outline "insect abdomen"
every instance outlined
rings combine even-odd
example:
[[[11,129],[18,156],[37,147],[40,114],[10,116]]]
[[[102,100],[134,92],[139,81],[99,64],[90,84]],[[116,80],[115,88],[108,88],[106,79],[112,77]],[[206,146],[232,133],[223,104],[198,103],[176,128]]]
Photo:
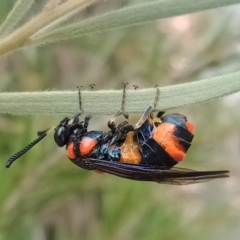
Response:
[[[161,119],[162,121],[156,128],[152,133],[152,136],[146,141],[141,144],[141,150],[143,158],[141,163],[144,164],[160,166],[167,166],[170,168],[179,162],[183,160],[185,156],[187,151],[191,145],[192,140],[194,135],[192,133],[194,126],[190,123],[188,123],[186,117],[180,114],[176,115],[169,115]]]

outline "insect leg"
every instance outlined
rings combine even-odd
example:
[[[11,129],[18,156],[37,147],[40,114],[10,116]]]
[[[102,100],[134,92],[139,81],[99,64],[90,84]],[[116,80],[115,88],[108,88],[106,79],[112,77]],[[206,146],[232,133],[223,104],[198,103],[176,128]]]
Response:
[[[152,118],[152,119],[158,121],[153,117],[152,113],[156,107],[157,103],[159,99],[160,93],[159,87],[156,84],[156,91],[155,98],[153,102],[145,111],[142,116],[139,120],[134,126],[134,128],[135,130],[140,128],[149,117]],[[161,118],[159,117],[165,113],[166,112],[159,112],[157,116],[157,118]]]
[[[81,114],[83,114],[82,100],[81,89],[82,87],[83,89],[83,86],[79,86],[81,87],[77,86],[78,91],[79,103],[79,109]],[[96,85],[94,84],[91,84],[89,86],[91,89],[92,91],[93,89]]]
[[[158,86],[156,84],[156,94],[153,102],[145,111],[142,116],[139,120],[134,126],[134,128],[135,130],[141,127],[143,124],[149,117],[153,119],[154,121],[154,118],[152,114],[152,113],[156,107],[160,94],[160,90]],[[158,120],[165,112],[162,111],[158,113],[157,116],[158,119],[155,120],[158,122]]]
[[[158,86],[159,85],[154,86],[156,87],[156,93],[155,98],[153,104],[155,110],[157,103],[159,99],[160,94],[160,90]],[[160,119],[165,113],[165,111],[159,111],[156,116],[156,118]]]
[[[135,130],[141,127],[144,122],[145,122],[152,112],[154,108],[153,107],[151,104],[145,111],[140,119],[134,126],[134,128]]]
[[[77,86],[78,91],[79,103],[79,108],[81,115],[83,113],[82,102],[81,89],[83,86],[79,86],[81,87]]]
[[[90,119],[91,121],[92,115],[87,115],[84,120],[84,132],[88,132],[87,131],[88,126],[89,124]]]
[[[108,122],[108,126],[113,134],[114,133],[116,132],[116,127],[117,129],[115,122],[115,121],[117,117],[123,115],[127,120],[128,118],[129,117],[127,113],[125,113],[124,109],[126,94],[126,87],[128,83],[123,83],[123,90],[122,101],[121,110],[119,111],[115,114],[114,115]]]
[[[155,110],[158,101],[159,99],[160,94],[160,90],[158,86],[159,85],[154,86],[156,87],[156,91],[155,98],[152,104],[152,105]]]
[[[123,85],[123,91],[122,100],[121,111],[125,118],[128,119],[129,117],[130,116],[126,113],[125,112],[125,108],[124,110],[126,99],[125,101],[126,97],[126,88],[128,84],[129,83],[122,83]]]

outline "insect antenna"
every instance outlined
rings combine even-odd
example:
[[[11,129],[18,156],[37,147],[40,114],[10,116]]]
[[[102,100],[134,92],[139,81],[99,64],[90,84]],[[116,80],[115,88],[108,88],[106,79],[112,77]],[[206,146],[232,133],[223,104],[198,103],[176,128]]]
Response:
[[[39,142],[46,136],[47,136],[48,132],[53,129],[51,128],[48,129],[37,133],[38,134],[38,138],[33,141],[24,148],[16,153],[8,159],[8,160],[6,164],[6,168],[9,168],[14,161],[15,161],[27,152],[34,146]]]

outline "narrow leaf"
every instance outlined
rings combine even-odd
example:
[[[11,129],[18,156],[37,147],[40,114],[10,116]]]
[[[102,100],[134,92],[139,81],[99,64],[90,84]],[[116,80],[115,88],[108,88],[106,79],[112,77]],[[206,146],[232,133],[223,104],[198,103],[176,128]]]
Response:
[[[82,7],[80,6],[81,7],[77,7],[72,11],[71,11],[68,13],[61,16],[56,20],[52,22],[45,27],[41,29],[41,30],[36,33],[39,34],[43,35],[53,31],[58,28],[58,27],[69,19],[76,15],[77,14],[81,11],[82,11]]]
[[[47,6],[46,4],[45,9],[50,10],[48,9],[52,9],[58,6],[61,2],[61,0],[49,0],[49,2],[47,2]]]
[[[91,18],[82,22],[68,25],[69,26],[62,27],[50,33],[46,34],[35,34],[32,39],[33,41],[28,45],[40,44],[66,39],[74,37],[79,37],[87,34],[106,31],[118,28],[141,24],[152,21],[158,19],[170,17],[184,14],[191,13],[218,7],[225,6],[232,4],[240,3],[240,0],[203,0],[199,1],[185,0],[159,0],[161,1],[150,2],[120,9],[120,10],[112,12],[99,16]]]
[[[166,110],[183,106],[206,102],[235,92],[240,91],[240,71],[221,76],[198,81],[164,87],[160,87],[160,96],[155,110]],[[72,91],[55,91],[14,93],[0,93],[0,113],[5,114],[21,115],[26,114],[43,114],[47,115],[60,113],[66,115],[72,115],[79,112],[78,92],[76,90]],[[121,106],[122,96],[122,90],[103,90],[99,91],[82,91],[82,102],[84,113],[96,115],[103,114],[107,115],[112,114],[119,110]],[[155,97],[156,88],[148,88],[150,89],[134,90],[127,90],[125,110],[129,113],[142,113],[153,101]]]
[[[0,28],[0,35],[3,36],[4,36],[10,33],[17,25],[22,19],[26,12],[30,9],[32,5],[35,1],[33,0],[18,0],[15,4],[13,8],[10,12],[7,17],[3,23]]]
[[[15,50],[23,47],[29,45],[29,40],[31,43],[30,37],[39,31],[58,19],[63,15],[67,15],[71,12],[75,11],[77,9],[82,10],[94,3],[95,3],[99,0],[71,0],[63,3],[59,5],[53,9],[46,9],[24,25],[6,37],[0,40],[0,56],[8,53]]]

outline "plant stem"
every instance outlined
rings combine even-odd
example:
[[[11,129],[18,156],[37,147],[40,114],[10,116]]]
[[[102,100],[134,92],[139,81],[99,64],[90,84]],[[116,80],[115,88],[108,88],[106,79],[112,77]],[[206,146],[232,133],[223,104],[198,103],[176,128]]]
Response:
[[[76,10],[76,8],[83,9],[90,5],[91,4],[97,1],[98,0],[76,0],[74,1],[68,1],[52,9],[47,9],[47,8],[38,15],[23,26],[2,40],[1,39],[0,46],[0,56],[9,53],[14,50],[23,47],[28,44],[31,40],[30,39],[31,36],[57,19],[61,16],[66,14],[72,11]]]
[[[193,82],[169,86],[160,88],[160,96],[157,104],[155,110],[166,110],[188,105],[198,104],[240,91],[240,71],[238,72]],[[21,93],[0,93],[0,113],[5,114],[19,115],[30,114],[41,114],[46,115],[57,114],[72,115],[79,112],[79,105],[78,92],[76,91],[55,91],[33,92],[29,93],[25,92]],[[122,90],[102,90],[100,91],[82,91],[82,105],[85,114],[100,115],[111,115],[121,108],[122,96]],[[127,90],[126,97],[125,111],[129,113],[142,113],[154,100],[156,92],[156,88],[148,88],[150,89],[131,90]]]

